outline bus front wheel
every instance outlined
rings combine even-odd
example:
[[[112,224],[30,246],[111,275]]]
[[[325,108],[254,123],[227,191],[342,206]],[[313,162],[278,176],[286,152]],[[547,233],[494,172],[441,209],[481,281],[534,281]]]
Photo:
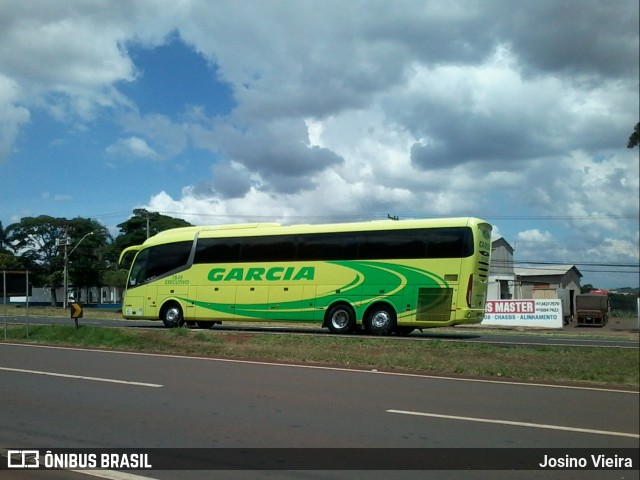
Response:
[[[161,318],[165,326],[169,328],[181,327],[184,322],[184,318],[181,306],[175,302],[171,302],[163,307]]]
[[[378,305],[371,308],[365,318],[365,328],[368,333],[375,335],[387,335],[396,329],[396,315],[392,308],[386,305]]]
[[[345,333],[349,333],[354,330],[356,323],[355,314],[352,308],[346,304],[335,304],[327,311],[326,318],[326,324],[331,333],[338,334]]]

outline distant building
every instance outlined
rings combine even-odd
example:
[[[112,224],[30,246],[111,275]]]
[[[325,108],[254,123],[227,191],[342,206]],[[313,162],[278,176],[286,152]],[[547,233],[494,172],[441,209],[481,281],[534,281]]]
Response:
[[[516,275],[514,269],[514,263],[513,259],[514,249],[502,236],[492,242],[492,247],[491,260],[489,274],[489,286],[488,299],[494,300],[509,299],[516,298],[514,290],[516,283]]]
[[[487,300],[521,299],[561,299],[566,303],[567,315],[573,315],[575,311],[575,295],[580,294],[580,281],[582,275],[575,265],[556,265],[524,266],[514,267],[514,249],[502,236],[492,242],[492,252]]]
[[[515,268],[515,272],[520,284],[522,295],[528,298],[550,298],[545,296],[538,296],[535,291],[562,289],[566,289],[580,292],[580,280],[583,276],[578,269],[573,265],[548,265],[550,266],[526,267],[521,267]]]

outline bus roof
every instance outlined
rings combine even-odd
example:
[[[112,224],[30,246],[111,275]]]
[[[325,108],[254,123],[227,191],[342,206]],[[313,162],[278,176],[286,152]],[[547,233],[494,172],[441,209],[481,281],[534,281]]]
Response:
[[[322,233],[377,230],[388,230],[399,229],[472,226],[489,223],[478,218],[470,217],[455,217],[453,218],[419,219],[411,220],[377,220],[362,222],[323,224],[305,224],[283,225],[276,223],[255,223],[201,226],[182,227],[163,231],[148,239],[141,245],[134,247],[130,247],[121,253],[121,259],[125,252],[160,244],[192,240],[197,233],[201,238],[236,237],[245,237],[267,235],[278,235],[316,233]]]

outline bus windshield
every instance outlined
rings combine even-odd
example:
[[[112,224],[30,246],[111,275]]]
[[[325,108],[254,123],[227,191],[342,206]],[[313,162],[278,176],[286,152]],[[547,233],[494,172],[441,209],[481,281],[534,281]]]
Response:
[[[141,250],[136,257],[130,271],[128,285],[129,287],[141,285],[153,280],[153,279],[181,269],[186,268],[188,259],[192,248],[192,241],[185,241],[155,246]]]

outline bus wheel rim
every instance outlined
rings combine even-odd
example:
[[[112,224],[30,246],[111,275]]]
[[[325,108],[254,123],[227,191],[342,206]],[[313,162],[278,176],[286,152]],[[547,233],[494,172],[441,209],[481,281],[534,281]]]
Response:
[[[384,311],[379,311],[374,314],[371,319],[371,325],[374,329],[379,330],[377,329],[382,329],[388,326],[390,322],[390,317],[388,313]]]
[[[349,315],[343,310],[335,312],[332,316],[331,321],[332,325],[336,328],[344,328],[348,325],[349,321]]]
[[[165,317],[167,321],[171,323],[176,324],[179,322],[180,316],[180,312],[178,308],[174,307],[168,309],[166,314]]]

